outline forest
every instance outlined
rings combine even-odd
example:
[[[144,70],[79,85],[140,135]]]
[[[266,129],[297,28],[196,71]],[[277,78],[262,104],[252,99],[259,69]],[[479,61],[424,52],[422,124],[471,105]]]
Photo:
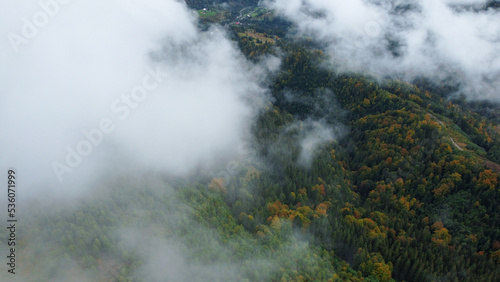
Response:
[[[331,54],[308,38],[285,37],[291,24],[277,16],[263,19],[248,19],[245,25],[228,24],[229,37],[248,60],[257,64],[272,55],[282,57],[279,69],[268,81],[271,99],[252,125],[251,135],[243,153],[234,160],[183,178],[144,170],[134,175],[112,175],[79,201],[49,209],[37,204],[23,204],[18,256],[22,259],[20,281],[68,281],[77,276],[92,281],[500,281],[500,104],[490,101],[471,101],[452,92],[449,85],[435,83],[422,78],[410,82],[391,78],[378,79],[368,75],[324,67]],[[220,4],[212,1],[185,1],[193,10]],[[317,141],[315,148],[307,157],[303,152],[308,143]],[[0,230],[2,250],[6,249],[7,229]],[[235,7],[255,6],[258,1],[240,1]],[[168,252],[174,259],[162,259],[161,252]]]

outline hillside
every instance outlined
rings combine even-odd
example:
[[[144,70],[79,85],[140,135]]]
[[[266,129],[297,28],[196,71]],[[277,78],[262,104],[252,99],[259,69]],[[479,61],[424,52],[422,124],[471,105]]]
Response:
[[[246,61],[240,64],[265,65],[272,55],[280,59],[279,68],[265,75],[262,85],[268,97],[250,125],[250,132],[237,155],[212,165],[200,166],[185,176],[178,176],[150,168],[112,171],[85,194],[61,204],[28,200],[22,204],[18,246],[19,270],[16,281],[88,281],[500,281],[500,104],[492,100],[472,100],[458,93],[445,80],[440,84],[425,78],[407,80],[350,71],[330,63],[336,52],[306,36],[289,33],[295,26],[271,9],[257,7],[258,1],[229,1],[225,7],[221,1],[186,1],[189,8],[198,13],[198,26],[208,38],[213,26],[227,29],[227,36]],[[194,51],[181,44],[172,44],[182,56]],[[2,227],[0,249],[5,249],[9,231]],[[0,279],[12,278],[5,271],[0,274]]]

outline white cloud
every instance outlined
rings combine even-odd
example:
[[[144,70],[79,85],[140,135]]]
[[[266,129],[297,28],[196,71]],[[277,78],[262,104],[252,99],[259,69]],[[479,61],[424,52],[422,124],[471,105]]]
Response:
[[[379,76],[396,76],[408,79],[423,75],[437,80],[442,79],[452,73],[459,74],[463,93],[474,98],[500,100],[500,83],[499,79],[500,69],[500,16],[497,10],[479,10],[487,1],[466,1],[422,0],[411,2],[403,0],[385,1],[366,1],[360,0],[346,1],[311,0],[307,1],[295,0],[265,0],[264,4],[274,9],[281,15],[296,24],[299,34],[312,37],[325,44],[335,64],[345,71],[360,71]],[[457,9],[457,5],[474,5],[476,9]],[[400,44],[394,48],[395,56],[388,48],[392,41]]]
[[[1,123],[0,144],[3,151],[0,155],[0,166],[17,168],[21,183],[25,185],[25,195],[54,192],[66,194],[78,191],[110,170],[119,170],[122,166],[151,168],[168,173],[184,174],[203,164],[235,151],[247,126],[265,98],[265,90],[259,86],[266,68],[248,63],[222,31],[198,32],[195,18],[182,1],[134,0],[114,1],[71,1],[59,7],[46,25],[40,27],[34,36],[19,46],[17,54],[7,35],[13,32],[23,37],[23,17],[30,19],[44,9],[35,1],[8,1],[2,3],[0,34],[5,35],[0,42],[0,119]],[[82,157],[81,163],[63,175],[63,183],[59,182],[51,164],[55,161],[66,166],[67,146],[75,150],[80,142],[88,140],[81,132],[98,128],[103,119],[109,119],[115,127],[111,133],[104,134],[102,143],[93,147],[91,154]],[[154,84],[158,81],[148,77],[151,68],[166,74],[157,85],[138,101],[126,102],[127,97],[141,86]],[[129,116],[116,108],[125,105],[131,110]]]
[[[319,121],[306,120],[302,125],[304,128],[300,141],[301,150],[299,156],[297,163],[305,167],[310,167],[314,156],[318,147],[334,140],[336,136],[335,135],[332,129],[327,126],[323,122]]]

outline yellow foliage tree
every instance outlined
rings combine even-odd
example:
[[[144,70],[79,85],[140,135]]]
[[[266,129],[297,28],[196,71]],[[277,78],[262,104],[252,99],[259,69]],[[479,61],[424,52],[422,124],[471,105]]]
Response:
[[[210,184],[208,184],[208,188],[213,191],[218,192],[226,193],[227,192],[227,188],[225,186],[225,182],[223,178],[215,178],[211,180]]]

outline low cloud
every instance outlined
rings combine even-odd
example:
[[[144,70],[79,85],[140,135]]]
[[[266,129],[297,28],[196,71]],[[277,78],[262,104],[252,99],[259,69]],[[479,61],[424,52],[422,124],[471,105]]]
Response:
[[[301,130],[299,139],[300,151],[297,162],[300,165],[306,168],[310,167],[313,159],[319,147],[333,141],[338,137],[336,133],[332,128],[322,121],[306,120],[307,121],[292,124],[292,128],[298,126]]]
[[[439,82],[452,77],[460,86],[461,92],[470,98],[500,100],[500,18],[498,10],[484,8],[487,1],[468,1],[422,0],[416,1],[396,0],[388,1],[370,0],[338,1],[316,0],[303,1],[299,0],[264,0],[263,4],[275,10],[281,16],[293,22],[299,35],[313,38],[324,45],[331,55],[332,63],[341,71],[349,71],[362,72],[382,78],[389,77],[411,80],[417,77],[425,76]]]
[[[48,9],[36,1],[4,2],[0,13],[4,23],[0,29],[3,38],[0,42],[2,66],[0,70],[0,119],[2,123],[0,164],[5,168],[12,167],[17,169],[26,197],[52,193],[51,197],[80,193],[109,172],[138,167],[176,175],[183,175],[235,152],[253,119],[267,98],[262,82],[268,72],[276,66],[276,58],[270,58],[267,64],[253,65],[246,60],[221,28],[214,27],[205,33],[197,30],[196,15],[182,2],[172,0],[122,1],[54,1]],[[12,34],[27,39],[13,46]],[[41,24],[37,19],[45,12],[48,21]],[[38,30],[29,34],[30,24]]]

